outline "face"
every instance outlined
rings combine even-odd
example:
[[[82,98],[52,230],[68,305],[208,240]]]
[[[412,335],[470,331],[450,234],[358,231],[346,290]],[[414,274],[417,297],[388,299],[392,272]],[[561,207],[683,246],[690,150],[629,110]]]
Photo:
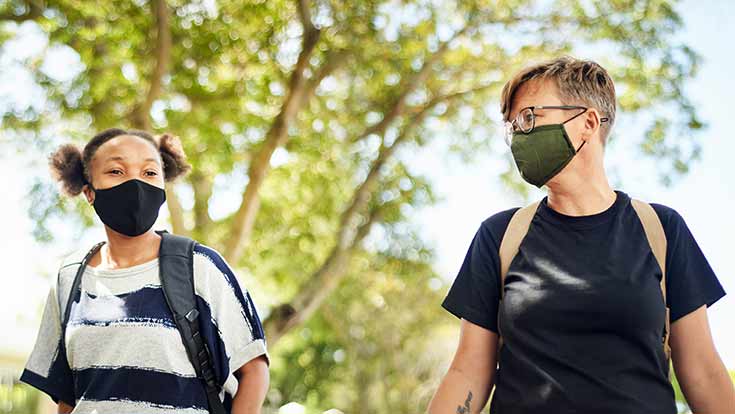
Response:
[[[109,140],[99,147],[92,158],[89,168],[92,184],[95,189],[105,189],[110,188],[132,179],[137,179],[160,188],[164,188],[164,181],[162,163],[159,152],[152,143],[140,137],[129,135],[122,135]],[[84,192],[89,202],[94,203],[94,191],[85,185]]]
[[[589,108],[587,112],[565,123],[564,122],[578,114],[582,110],[576,109],[572,110],[560,109],[534,109],[535,119],[535,127],[551,124],[563,124],[574,147],[577,148],[592,136],[587,124],[588,115],[596,115],[596,110]],[[534,80],[522,84],[515,93],[511,108],[510,119],[513,120],[522,109],[533,106],[557,106],[568,105],[559,99],[558,89],[552,80]]]
[[[563,170],[548,181],[548,186],[563,182],[565,175],[579,173],[585,174],[590,167],[602,165],[603,147],[600,135],[600,116],[596,109],[589,108],[579,116],[574,116],[580,113],[581,109],[569,109],[550,108],[546,109],[534,109],[535,119],[535,128],[543,125],[556,124],[562,124],[574,148],[580,150]],[[552,80],[534,80],[523,84],[516,92],[511,106],[510,119],[515,119],[517,115],[522,109],[533,106],[560,106],[572,104],[560,101],[557,85]],[[584,149],[580,148],[584,143]]]

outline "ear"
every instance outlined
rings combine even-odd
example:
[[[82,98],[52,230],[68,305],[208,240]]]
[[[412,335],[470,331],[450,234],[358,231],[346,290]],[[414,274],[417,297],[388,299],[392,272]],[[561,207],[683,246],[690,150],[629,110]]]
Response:
[[[93,190],[89,184],[85,184],[82,190],[87,200],[90,205],[94,204],[95,194],[94,190]]]
[[[584,130],[583,134],[587,140],[599,133],[601,124],[601,118],[599,113],[595,108],[591,108],[585,113],[584,126]]]

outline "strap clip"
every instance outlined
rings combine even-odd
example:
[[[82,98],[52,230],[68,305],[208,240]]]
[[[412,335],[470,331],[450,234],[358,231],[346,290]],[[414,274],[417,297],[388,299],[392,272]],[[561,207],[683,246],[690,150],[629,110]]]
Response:
[[[196,320],[199,314],[199,313],[197,309],[193,309],[187,313],[185,317],[189,322],[192,322]]]

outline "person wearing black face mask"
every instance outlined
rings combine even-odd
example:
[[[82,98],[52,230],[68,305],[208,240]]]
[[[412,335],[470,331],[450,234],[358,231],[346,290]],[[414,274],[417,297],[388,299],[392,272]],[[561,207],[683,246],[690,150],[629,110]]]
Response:
[[[107,189],[94,189],[90,184],[89,189],[94,195],[93,206],[97,214],[106,226],[118,233],[131,237],[137,237],[149,231],[157,219],[160,208],[166,199],[164,189],[137,179],[131,179]]]
[[[164,236],[153,228],[166,197],[165,182],[174,180],[190,169],[178,138],[166,134],[157,139],[145,132],[109,129],[93,137],[82,151],[72,145],[63,145],[51,157],[51,169],[67,195],[84,194],[104,225],[108,239],[88,252],[84,260],[74,253],[60,269],[57,283],[50,292],[36,346],[20,379],[46,393],[58,403],[60,412],[88,413],[95,412],[206,412],[214,406],[227,412],[259,413],[268,387],[268,359],[262,326],[249,293],[240,286],[226,262],[214,249],[194,243],[190,261],[197,312],[190,317],[198,320],[199,335],[210,355],[213,389],[222,390],[213,396],[203,384],[199,369],[195,369],[176,329],[178,323],[173,317],[168,297],[162,293],[159,254]],[[74,295],[72,284],[83,261],[78,300]],[[68,314],[68,324],[60,323]]]
[[[461,319],[460,341],[453,361],[429,408],[431,414],[481,412],[492,391],[491,414],[553,413],[676,413],[674,392],[668,376],[671,361],[685,396],[694,412],[735,413],[735,390],[713,343],[705,309],[726,294],[680,214],[667,206],[643,203],[611,188],[603,164],[605,143],[615,120],[615,88],[607,72],[594,62],[562,57],[521,70],[505,85],[500,108],[505,122],[505,138],[522,178],[531,185],[548,188],[548,197],[531,205],[494,214],[481,224],[442,307]]]

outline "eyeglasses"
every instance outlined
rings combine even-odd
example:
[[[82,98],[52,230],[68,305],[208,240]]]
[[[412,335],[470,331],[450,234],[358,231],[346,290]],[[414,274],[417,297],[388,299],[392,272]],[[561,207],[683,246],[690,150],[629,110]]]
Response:
[[[536,116],[533,110],[542,109],[581,110],[577,114],[561,123],[564,124],[585,113],[588,109],[588,107],[563,105],[564,106],[532,106],[521,109],[514,120],[504,122],[504,136],[506,144],[510,146],[512,142],[513,133],[518,130],[525,134],[529,134],[534,129]],[[608,121],[608,117],[602,117],[599,122],[604,122]]]

